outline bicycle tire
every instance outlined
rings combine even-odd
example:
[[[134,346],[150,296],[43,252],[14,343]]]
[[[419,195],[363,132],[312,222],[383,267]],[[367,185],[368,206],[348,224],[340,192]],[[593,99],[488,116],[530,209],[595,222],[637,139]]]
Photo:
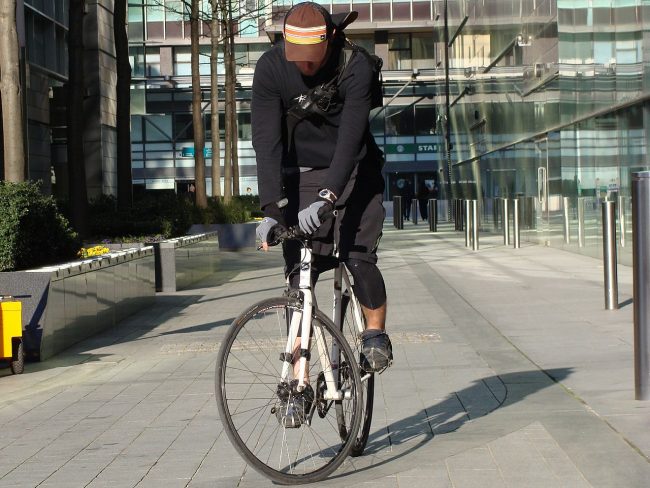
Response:
[[[357,457],[362,455],[368,442],[373,413],[374,399],[374,389],[375,377],[374,373],[370,373],[368,379],[362,382],[364,405],[363,412],[364,412],[355,442],[350,451],[350,456]],[[341,330],[348,343],[354,346],[353,350],[360,361],[361,341],[357,333],[358,328],[352,312],[349,319],[346,314],[349,309],[350,299],[349,295],[343,294],[341,298],[341,318],[342,316]]]
[[[321,417],[319,409],[328,403],[320,397],[317,378],[322,371],[320,360],[312,358],[309,364],[310,384],[316,385],[312,422],[308,426],[305,422],[297,428],[288,428],[276,419],[277,395],[273,386],[278,383],[282,364],[275,353],[281,353],[285,350],[287,330],[285,316],[302,311],[302,304],[297,298],[280,297],[262,301],[249,308],[234,320],[223,341],[218,354],[215,376],[215,393],[220,417],[228,438],[239,453],[251,467],[273,481],[283,484],[313,483],[324,479],[341,465],[353,447],[362,417],[363,396],[358,368],[351,368],[348,379],[350,392],[348,438],[340,439],[338,423],[325,416]],[[315,308],[312,317],[312,328],[322,331],[329,350],[332,341],[337,341],[345,359],[354,359],[354,354],[341,333],[328,317]],[[249,333],[252,327],[260,337],[267,328],[273,329],[273,337],[260,338]],[[310,441],[320,450],[316,453],[304,453],[301,449],[310,449]],[[240,390],[252,394],[250,399],[237,399]],[[249,355],[254,364],[255,372],[245,365]],[[255,359],[256,347],[263,349],[262,355]],[[247,432],[260,426],[262,432]],[[329,408],[324,413],[328,415],[335,409]],[[251,380],[251,384],[239,380],[247,378]],[[313,340],[310,349],[317,350]],[[272,465],[279,456],[278,466]],[[279,452],[274,448],[279,440]],[[272,414],[266,417],[267,410]],[[335,432],[328,432],[329,427]]]

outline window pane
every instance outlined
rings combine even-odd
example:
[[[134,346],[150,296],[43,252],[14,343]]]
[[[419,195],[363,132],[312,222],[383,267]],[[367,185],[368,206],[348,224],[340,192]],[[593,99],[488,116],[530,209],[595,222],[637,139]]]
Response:
[[[412,136],[414,133],[414,124],[413,107],[388,107],[386,111],[386,135],[405,135]]]
[[[165,116],[163,115],[159,116],[152,115],[146,117],[145,130],[145,137],[147,141],[167,141],[172,139],[172,120],[171,116]]]
[[[434,106],[415,106],[415,119],[416,133],[419,135],[430,135],[435,134],[436,122],[436,111]]]
[[[156,48],[146,47],[146,72],[147,76],[160,76],[160,48]]]
[[[174,114],[174,136],[177,141],[190,140],[194,138],[192,114]]]
[[[160,22],[164,20],[164,6],[156,4],[149,4],[146,8],[146,13],[147,21],[150,22],[154,21],[156,22]]]
[[[133,74],[134,77],[144,77],[145,73],[145,69],[144,50],[142,47],[130,47],[129,50],[129,56]]]
[[[179,21],[183,20],[183,0],[166,0],[166,17],[167,21]]]
[[[435,65],[435,52],[433,38],[433,34],[413,34],[412,39],[412,52],[413,68],[433,68]]]
[[[256,18],[251,19],[245,19],[240,22],[240,31],[239,33],[241,37],[255,37],[259,36],[258,23]]]

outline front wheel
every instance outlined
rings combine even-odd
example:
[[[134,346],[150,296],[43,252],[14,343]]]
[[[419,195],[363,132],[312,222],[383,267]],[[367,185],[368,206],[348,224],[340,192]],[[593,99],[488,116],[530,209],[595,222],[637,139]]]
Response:
[[[368,441],[372,421],[374,398],[374,389],[375,377],[374,373],[359,372],[362,379],[363,399],[364,397],[363,415],[356,439],[350,453],[352,457],[362,456]],[[363,324],[359,324],[354,313],[353,308],[350,304],[351,299],[349,294],[343,294],[341,298],[342,318],[341,331],[350,345],[358,362],[353,363],[355,368],[359,369],[358,365],[360,360],[361,350],[361,332],[364,328]]]
[[[343,399],[336,402],[325,398],[325,373],[332,371],[329,355],[333,344],[338,344],[344,362],[355,364],[356,359],[341,333],[328,318],[319,311],[315,311],[312,318],[312,332],[309,347],[310,358],[306,374],[313,393],[309,401],[305,401],[305,415],[288,421],[281,413],[287,408],[287,399],[297,394],[280,381],[289,323],[294,315],[303,313],[301,302],[294,298],[282,297],[263,301],[251,307],[233,322],[221,346],[217,360],[215,380],[216,397],[221,421],[230,440],[249,465],[275,482],[286,484],[310,483],[326,478],[341,464],[354,446],[363,414],[363,392],[358,368],[351,368],[348,374],[336,375],[334,379],[339,389],[347,393]],[[341,437],[337,413],[340,407],[345,413],[345,436]],[[316,338],[322,338],[322,349],[318,347]]]

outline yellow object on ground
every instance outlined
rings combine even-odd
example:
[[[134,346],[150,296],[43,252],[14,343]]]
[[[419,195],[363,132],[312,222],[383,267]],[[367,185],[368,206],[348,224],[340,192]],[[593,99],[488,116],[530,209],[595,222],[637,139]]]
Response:
[[[8,301],[0,300],[0,358],[12,358],[12,338],[22,338],[21,302],[17,301]]]

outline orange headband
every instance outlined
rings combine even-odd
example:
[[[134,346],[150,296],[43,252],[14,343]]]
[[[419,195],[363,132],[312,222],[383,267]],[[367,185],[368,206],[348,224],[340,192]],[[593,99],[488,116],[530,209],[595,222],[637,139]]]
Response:
[[[327,37],[327,29],[326,25],[311,27],[298,27],[289,25],[285,25],[284,34],[285,40],[293,44],[306,45],[318,44],[325,41]]]

